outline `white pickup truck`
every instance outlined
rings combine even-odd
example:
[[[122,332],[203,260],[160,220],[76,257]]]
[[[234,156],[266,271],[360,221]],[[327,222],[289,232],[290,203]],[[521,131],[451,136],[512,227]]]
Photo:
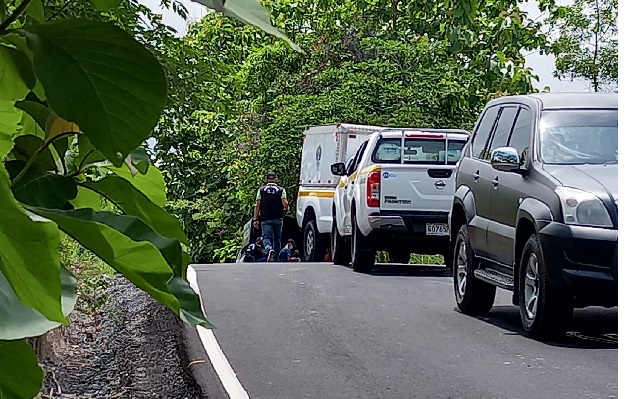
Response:
[[[451,207],[455,188],[455,169],[462,150],[469,138],[469,132],[463,130],[445,129],[387,129],[371,134],[347,163],[337,162],[331,166],[332,173],[341,177],[334,194],[332,213],[332,256],[335,264],[352,265],[355,270],[367,272],[373,270],[377,250],[386,250],[394,263],[408,263],[411,253],[449,255],[448,213]]]

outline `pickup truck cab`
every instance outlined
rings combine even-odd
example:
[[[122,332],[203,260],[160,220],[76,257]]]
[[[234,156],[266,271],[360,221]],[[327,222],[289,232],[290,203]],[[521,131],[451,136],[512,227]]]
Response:
[[[448,215],[454,195],[454,172],[462,150],[470,136],[465,130],[441,129],[386,129],[369,135],[346,164],[339,162],[331,166],[332,173],[341,177],[335,190],[332,208],[332,256],[335,264],[352,265],[355,270],[367,272],[373,270],[377,250],[387,250],[395,263],[408,263],[411,253],[448,255]]]

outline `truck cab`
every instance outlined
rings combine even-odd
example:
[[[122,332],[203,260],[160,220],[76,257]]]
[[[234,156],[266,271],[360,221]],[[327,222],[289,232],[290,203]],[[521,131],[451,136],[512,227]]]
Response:
[[[341,178],[334,192],[332,208],[332,256],[335,264],[352,265],[357,271],[371,271],[375,263],[376,251],[385,249],[395,263],[409,263],[411,253],[449,255],[448,247],[449,243],[448,214],[453,200],[455,169],[461,153],[469,138],[469,132],[463,130],[445,129],[392,129],[386,128],[372,134],[360,146],[347,163],[337,162],[331,166],[332,173]]]

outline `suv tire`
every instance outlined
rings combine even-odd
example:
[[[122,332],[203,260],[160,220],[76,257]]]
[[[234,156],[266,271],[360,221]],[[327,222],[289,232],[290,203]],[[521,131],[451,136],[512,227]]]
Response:
[[[350,254],[351,249],[345,237],[341,236],[337,228],[336,222],[336,218],[333,219],[332,236],[332,244],[331,242],[333,263],[337,265],[349,266],[350,263],[351,253]]]
[[[455,299],[458,307],[462,313],[469,315],[485,315],[490,311],[494,303],[496,291],[496,286],[480,280],[473,275],[477,264],[470,242],[468,233],[467,224],[460,227],[456,240],[453,253],[454,259],[453,266]]]
[[[573,309],[566,294],[557,287],[552,285],[549,280],[545,263],[541,251],[541,247],[538,236],[534,234],[528,238],[523,250],[519,270],[518,296],[521,320],[527,336],[534,339],[556,338],[564,335],[568,327],[573,314]]]
[[[376,251],[371,249],[366,248],[368,244],[367,239],[360,231],[357,225],[355,216],[353,213],[352,218],[351,254],[352,268],[358,272],[368,273],[372,271],[375,265],[376,255]]]

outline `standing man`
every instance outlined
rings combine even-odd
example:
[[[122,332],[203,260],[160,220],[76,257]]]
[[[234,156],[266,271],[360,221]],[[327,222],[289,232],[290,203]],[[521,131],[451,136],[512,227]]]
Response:
[[[277,184],[277,175],[273,172],[268,172],[266,176],[266,184],[257,191],[255,208],[253,218],[256,229],[261,224],[264,247],[268,254],[268,261],[276,260],[274,256],[281,248],[281,236],[284,212],[288,210],[288,204],[285,190]]]

